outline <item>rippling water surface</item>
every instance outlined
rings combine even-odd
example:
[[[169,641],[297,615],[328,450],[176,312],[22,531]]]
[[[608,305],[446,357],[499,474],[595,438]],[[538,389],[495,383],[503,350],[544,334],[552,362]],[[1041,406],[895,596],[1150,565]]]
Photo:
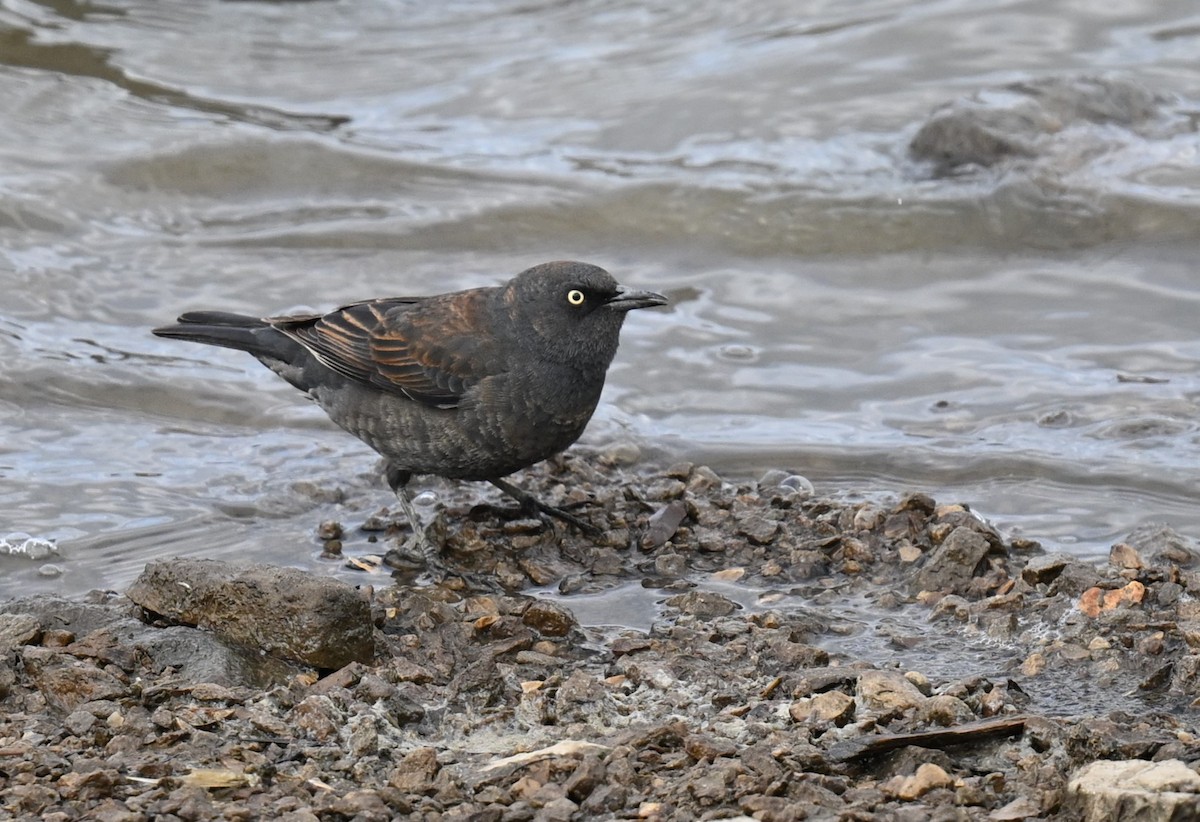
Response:
[[[124,587],[151,557],[195,554],[316,566],[315,523],[330,517],[355,517],[389,502],[372,455],[247,356],[153,339],[147,330],[194,306],[260,313],[494,283],[543,259],[582,258],[609,267],[622,281],[667,292],[672,309],[632,316],[589,442],[636,438],[668,459],[689,459],[745,479],[777,466],[809,476],[823,493],[923,491],[969,504],[1004,529],[1092,558],[1143,522],[1163,521],[1197,537],[1200,198],[1200,12],[1192,0],[1117,3],[881,0],[858,2],[211,2],[0,0],[0,532],[56,541],[57,554],[13,552],[21,536],[0,542],[0,596]],[[1088,89],[1097,78],[1140,93],[1134,116],[1076,116],[1069,104],[1037,123],[1025,149],[994,165],[942,168],[908,150],[915,134],[946,103],[1019,113],[1030,88]]]

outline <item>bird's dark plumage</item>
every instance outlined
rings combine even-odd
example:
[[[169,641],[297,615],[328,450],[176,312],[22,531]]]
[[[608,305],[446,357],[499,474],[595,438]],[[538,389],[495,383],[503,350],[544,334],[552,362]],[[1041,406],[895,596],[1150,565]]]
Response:
[[[261,319],[223,312],[201,311],[182,314],[177,324],[155,329],[155,335],[245,350],[317,402],[336,423],[368,444],[388,460],[388,479],[406,504],[403,487],[412,474],[432,474],[450,478],[493,481],[513,494],[513,487],[497,480],[565,449],[581,435],[595,408],[617,346],[620,328],[628,310],[666,304],[662,295],[623,288],[602,268],[579,262],[552,262],[530,268],[503,285],[426,297],[377,299],[347,305],[329,313]]]

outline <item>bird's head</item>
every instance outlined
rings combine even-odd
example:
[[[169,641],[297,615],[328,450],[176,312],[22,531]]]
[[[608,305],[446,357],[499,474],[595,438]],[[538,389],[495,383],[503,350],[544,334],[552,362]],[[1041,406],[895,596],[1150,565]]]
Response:
[[[583,262],[559,261],[537,265],[519,274],[503,288],[503,298],[518,328],[529,329],[528,340],[542,357],[582,368],[596,366],[607,368],[617,348],[620,329],[628,310],[666,305],[668,299],[657,293],[632,289],[621,285],[604,269]]]

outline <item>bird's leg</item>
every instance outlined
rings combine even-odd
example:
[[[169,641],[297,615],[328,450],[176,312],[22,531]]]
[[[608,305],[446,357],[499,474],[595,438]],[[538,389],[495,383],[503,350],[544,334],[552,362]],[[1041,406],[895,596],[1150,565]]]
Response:
[[[410,498],[406,487],[412,473],[388,465],[386,472],[387,482],[394,492],[414,535],[404,545],[401,550],[407,552],[412,544],[419,550],[426,569],[435,584],[444,581],[450,574],[450,568],[442,558],[440,552],[429,539],[426,529],[421,526],[420,519]],[[504,589],[491,577],[459,571],[455,574],[473,589],[504,593]]]
[[[517,500],[526,510],[535,511],[557,518],[574,526],[586,534],[593,536],[600,534],[602,530],[589,522],[565,511],[542,502],[532,494],[502,479],[492,479],[488,481],[506,494]]]
[[[419,551],[427,569],[436,582],[443,580],[447,574],[447,568],[441,558],[439,550],[431,543],[411,500],[406,486],[411,476],[410,472],[388,465],[386,472],[386,479],[396,496],[398,502],[413,532],[412,541]]]

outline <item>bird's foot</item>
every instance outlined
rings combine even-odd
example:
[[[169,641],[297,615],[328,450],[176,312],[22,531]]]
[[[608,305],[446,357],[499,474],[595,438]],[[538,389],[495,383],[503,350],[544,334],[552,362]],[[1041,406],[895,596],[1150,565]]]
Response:
[[[602,530],[588,521],[566,511],[543,502],[532,494],[504,480],[498,479],[489,480],[493,485],[519,502],[523,510],[532,513],[538,513],[553,517],[570,524],[589,536],[597,536],[601,534]]]
[[[475,573],[452,567],[444,558],[442,554],[432,543],[425,532],[417,532],[389,550],[385,562],[391,567],[409,571],[421,571],[415,580],[418,585],[441,585],[452,579],[458,578],[470,591],[487,591],[493,593],[505,593],[503,587],[490,575]]]

